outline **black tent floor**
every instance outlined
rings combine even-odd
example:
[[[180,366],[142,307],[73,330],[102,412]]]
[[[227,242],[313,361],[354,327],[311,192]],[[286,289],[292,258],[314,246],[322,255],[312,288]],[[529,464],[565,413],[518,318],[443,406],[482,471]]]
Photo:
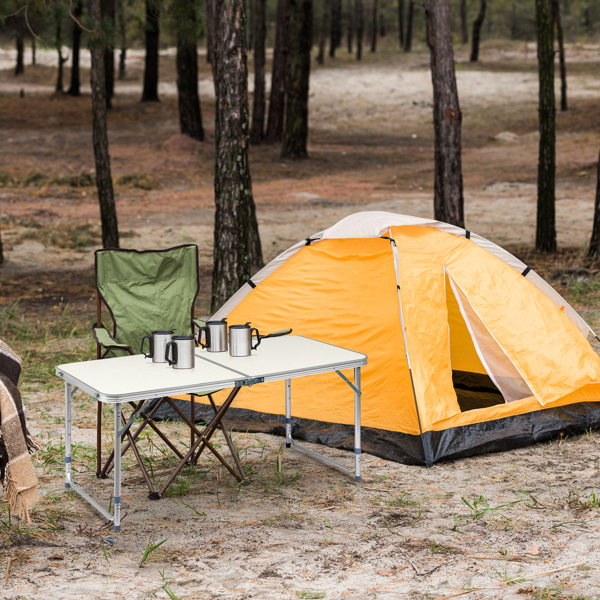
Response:
[[[545,409],[525,414],[438,431],[425,432],[422,436],[407,434],[368,427],[361,427],[362,451],[389,460],[410,465],[430,465],[436,462],[522,447],[548,440],[562,433],[571,435],[600,427],[600,402],[587,402]],[[350,426],[292,417],[292,434],[294,438],[352,451],[354,447],[354,427]],[[265,414],[245,409],[230,408],[224,421],[227,428],[237,431],[285,436],[285,416]],[[214,414],[211,407],[203,404],[196,404],[195,411],[196,422],[208,422]],[[181,420],[166,403],[156,412],[155,420]],[[190,416],[191,402],[174,400],[185,415]]]

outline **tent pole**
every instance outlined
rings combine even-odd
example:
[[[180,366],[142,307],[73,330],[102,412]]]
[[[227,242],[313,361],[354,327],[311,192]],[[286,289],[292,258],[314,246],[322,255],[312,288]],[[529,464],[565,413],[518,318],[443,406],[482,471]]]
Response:
[[[399,312],[406,359],[408,366],[416,412],[419,428],[424,458],[427,469],[432,466],[428,451],[425,446],[422,428],[418,406],[411,365],[409,356],[405,329],[403,315],[399,277],[399,263],[396,243],[392,236],[390,228],[390,241],[392,249],[396,275],[397,288],[399,307]]]

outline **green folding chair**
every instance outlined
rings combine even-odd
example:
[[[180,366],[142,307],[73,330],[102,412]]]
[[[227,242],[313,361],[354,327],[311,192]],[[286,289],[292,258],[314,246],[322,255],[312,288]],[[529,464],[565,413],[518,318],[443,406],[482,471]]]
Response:
[[[183,245],[171,249],[142,251],[119,249],[103,249],[95,252],[95,267],[97,294],[97,319],[92,331],[97,344],[97,359],[139,353],[143,337],[156,330],[174,329],[178,335],[189,335],[194,333],[194,326],[201,327],[205,323],[194,318],[194,304],[199,291],[198,250],[196,245]],[[150,492],[149,498],[158,499],[166,489],[156,492],[149,477],[136,444],[136,439],[148,425],[182,461],[184,456],[153,421],[154,415],[166,402],[190,428],[190,445],[194,443],[198,431],[195,426],[195,395],[190,395],[190,418],[186,416],[171,398],[162,398],[143,409],[146,400],[131,404],[133,410],[142,421],[134,433],[129,426],[123,436],[129,439],[122,449],[122,455],[131,447]],[[98,401],[97,414],[97,454],[96,473],[98,478],[105,478],[113,467],[114,452],[110,454],[106,462],[102,466],[101,442],[102,406]],[[239,474],[218,457],[240,482],[245,476],[236,451],[224,426],[220,426],[236,464]],[[102,303],[108,309],[112,320],[112,333],[101,323]],[[210,391],[197,396],[207,396],[216,414],[217,409]],[[123,415],[123,424],[127,424],[127,418]],[[198,461],[199,453],[193,460]]]

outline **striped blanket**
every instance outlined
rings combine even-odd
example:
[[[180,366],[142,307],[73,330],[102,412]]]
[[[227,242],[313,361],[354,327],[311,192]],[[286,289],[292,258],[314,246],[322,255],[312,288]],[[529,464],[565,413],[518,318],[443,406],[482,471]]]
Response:
[[[37,480],[29,453],[41,448],[41,444],[30,435],[27,429],[22,399],[17,387],[22,364],[20,357],[0,340],[0,477],[5,488],[5,499],[9,502],[11,513],[30,522],[29,509],[41,499],[37,490]]]

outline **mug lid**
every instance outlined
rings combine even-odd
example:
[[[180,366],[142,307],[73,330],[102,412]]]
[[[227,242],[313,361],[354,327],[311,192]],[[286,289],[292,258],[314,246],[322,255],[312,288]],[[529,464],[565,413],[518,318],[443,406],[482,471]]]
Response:
[[[208,325],[227,325],[226,321],[224,320],[212,320],[205,323]]]
[[[173,336],[172,340],[195,340],[195,336],[193,335],[181,335],[177,336]]]
[[[152,332],[153,336],[155,334],[173,334],[174,332],[174,330],[157,330]]]
[[[238,325],[230,325],[229,327],[230,331],[232,329],[250,329],[250,324],[240,324]]]

